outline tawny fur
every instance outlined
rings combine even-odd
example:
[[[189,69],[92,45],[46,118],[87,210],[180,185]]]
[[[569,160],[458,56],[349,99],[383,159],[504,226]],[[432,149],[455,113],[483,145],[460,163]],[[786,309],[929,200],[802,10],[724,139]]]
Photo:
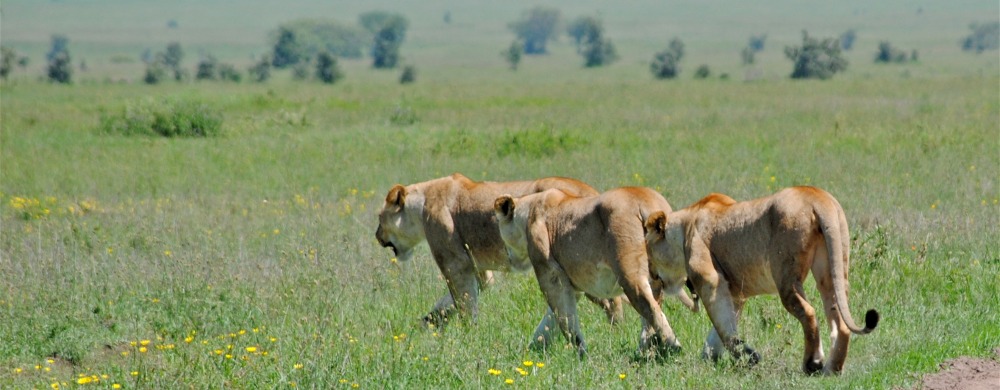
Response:
[[[785,308],[802,324],[805,338],[805,354],[801,368],[806,372],[841,373],[845,362],[851,333],[864,334],[871,332],[878,323],[878,314],[873,310],[867,311],[865,328],[858,327],[850,314],[847,297],[850,236],[843,209],[833,195],[814,187],[792,187],[767,197],[740,203],[723,194],[711,194],[688,207],[672,213],[655,213],[646,221],[647,243],[650,250],[685,262],[695,292],[703,301],[714,327],[704,346],[704,356],[716,359],[725,349],[738,358],[745,357],[754,365],[761,356],[744,343],[737,335],[737,323],[746,298],[761,294],[778,294]],[[830,360],[825,363],[815,311],[804,296],[803,281],[811,270],[817,285],[831,329],[832,348]]]
[[[615,297],[623,293],[643,318],[643,330],[640,341],[640,350],[647,351],[658,348],[655,352],[679,348],[679,344],[660,307],[661,291],[678,297],[691,309],[697,307],[683,290],[687,274],[682,262],[671,265],[649,258],[644,241],[643,220],[653,212],[670,212],[670,206],[660,194],[648,188],[628,187],[609,191],[597,196],[579,197],[554,189],[517,198],[507,195],[497,199],[495,206],[501,234],[514,262],[529,259],[534,268],[539,285],[550,307],[532,337],[532,346],[537,348],[549,345],[556,325],[582,355],[586,350],[576,309],[579,292],[603,298]]]
[[[493,210],[494,199],[503,194],[524,195],[554,188],[581,195],[596,195],[597,191],[583,182],[571,178],[552,177],[531,181],[497,182],[476,182],[458,173],[449,176],[409,185],[395,185],[388,193],[380,213],[376,237],[382,246],[392,248],[399,261],[409,261],[415,246],[426,240],[432,255],[447,283],[450,292],[439,300],[425,319],[426,323],[440,326],[456,311],[476,316],[478,312],[478,294],[492,279],[492,271],[525,271],[531,267],[528,262],[514,263],[509,261],[499,234]],[[622,308],[620,300],[607,299],[595,302],[603,307],[612,322],[620,321]]]

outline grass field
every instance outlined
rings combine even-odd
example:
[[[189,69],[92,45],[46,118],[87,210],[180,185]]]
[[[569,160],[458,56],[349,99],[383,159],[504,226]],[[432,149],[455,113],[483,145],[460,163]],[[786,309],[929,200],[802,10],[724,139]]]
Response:
[[[570,17],[600,12],[623,58],[606,69],[583,69],[567,38],[553,44],[551,56],[526,59],[518,72],[507,71],[499,53],[513,38],[504,26],[535,3],[422,2],[418,4],[302,1],[290,7],[249,0],[238,18],[222,18],[233,2],[3,1],[2,42],[33,58],[0,87],[0,388],[90,387],[161,388],[910,388],[947,358],[990,355],[1000,344],[1000,60],[995,51],[978,55],[960,52],[958,42],[971,23],[1000,13],[996,2],[888,2],[884,5],[778,2],[768,9],[740,3],[635,2],[616,8],[605,2],[548,3]],[[552,175],[576,177],[602,189],[634,184],[656,188],[678,209],[713,191],[748,200],[797,183],[821,186],[841,201],[853,231],[850,303],[855,317],[873,307],[884,317],[875,333],[854,337],[845,372],[840,377],[808,377],[799,372],[803,332],[774,296],[751,299],[740,325],[743,337],[765,357],[755,369],[700,360],[699,349],[710,325],[704,313],[692,314],[670,300],[664,310],[685,350],[656,363],[635,357],[640,317],[628,308],[626,323],[611,329],[594,305],[580,305],[590,356],[581,362],[571,350],[526,351],[527,339],[545,308],[532,274],[507,274],[482,295],[479,321],[428,330],[418,321],[446,289],[426,248],[408,264],[394,263],[374,238],[377,211],[392,184],[422,181],[454,172],[482,180],[510,180]],[[416,84],[398,85],[398,72],[369,70],[368,61],[344,61],[345,80],[332,86],[293,81],[284,70],[266,84],[187,83],[152,86],[105,81],[141,78],[142,63],[112,64],[109,58],[181,41],[191,68],[200,50],[242,65],[266,51],[266,31],[289,19],[325,14],[348,22],[370,9],[400,10],[413,26],[402,54],[419,70]],[[223,136],[203,140],[106,135],[97,130],[101,116],[138,102],[157,104],[165,100],[201,102],[224,115]],[[797,43],[803,27],[818,37],[859,29],[847,72],[827,81],[793,81],[781,47]],[[67,33],[74,58],[86,58],[90,69],[68,87],[38,81],[49,35]],[[680,80],[653,82],[647,63],[674,35],[683,38],[688,50]],[[746,83],[737,53],[751,34],[768,33],[767,46],[754,70],[760,79]],[[880,66],[870,63],[880,39],[921,53],[919,63]],[[692,80],[693,69],[703,62],[730,79]],[[809,281],[806,295],[819,306],[818,295]],[[446,9],[452,13],[451,25],[440,20]],[[164,28],[174,18],[180,29]]]

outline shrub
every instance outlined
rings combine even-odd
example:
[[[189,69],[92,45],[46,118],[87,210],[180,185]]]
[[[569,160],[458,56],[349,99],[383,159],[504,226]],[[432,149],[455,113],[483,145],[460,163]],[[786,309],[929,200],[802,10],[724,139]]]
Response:
[[[155,61],[148,64],[143,78],[144,83],[152,85],[157,84],[163,81],[167,76],[167,70],[166,65],[157,61]]]
[[[650,69],[656,79],[664,79],[675,78],[680,72],[679,62],[684,53],[684,43],[675,37],[665,50],[655,54]]]
[[[977,54],[987,50],[996,50],[1000,45],[1000,22],[982,23],[974,23],[970,24],[971,34],[962,40],[961,44],[963,51],[975,51]]]
[[[710,77],[711,72],[709,66],[706,64],[701,64],[696,70],[694,76],[697,79],[705,79],[709,77]]]
[[[874,60],[875,63],[901,63],[909,61],[906,52],[895,47],[890,43],[886,41],[881,41]]]
[[[116,134],[130,136],[138,135],[172,137],[203,137],[216,136],[221,133],[222,116],[219,110],[213,110],[203,103],[192,101],[180,101],[166,100],[160,101],[144,100],[127,103],[118,113],[105,113],[100,116],[100,131],[107,134]]]
[[[242,74],[231,64],[226,63],[222,63],[218,65],[218,78],[223,81],[229,81],[239,83],[242,79]]]
[[[807,32],[803,30],[803,43],[800,47],[789,46],[785,48],[785,54],[794,63],[791,78],[796,79],[809,78],[828,79],[838,72],[845,70],[848,64],[847,60],[842,57],[839,43],[836,39],[826,38],[821,41],[808,36]]]
[[[69,38],[65,35],[60,34],[56,34],[51,36],[51,41],[50,50],[46,54],[46,60],[51,63],[59,53],[68,52]]]
[[[584,67],[600,67],[611,63],[618,59],[618,55],[614,46],[608,39],[600,38],[598,40],[585,44],[581,54],[584,58]]]
[[[214,56],[210,55],[206,55],[198,62],[195,79],[200,80],[215,80],[218,75],[217,70],[218,62]]]
[[[389,115],[389,120],[391,124],[399,126],[406,126],[411,125],[417,122],[418,118],[415,110],[404,102],[399,102],[392,110]]]
[[[399,80],[400,84],[407,84],[415,82],[416,76],[416,68],[412,65],[408,65],[404,67]]]
[[[248,76],[252,81],[260,83],[267,81],[270,77],[271,64],[272,60],[269,55],[263,55],[259,61],[248,69]]]
[[[548,41],[555,39],[560,20],[560,11],[556,9],[539,6],[525,12],[520,20],[510,23],[508,26],[515,34],[524,45],[524,53],[529,55],[542,54],[548,53],[546,48]]]
[[[343,74],[339,68],[337,60],[333,55],[327,52],[320,52],[316,59],[316,77],[324,83],[328,84],[332,84],[339,80],[343,77]]]
[[[523,50],[523,45],[518,40],[514,40],[509,47],[505,50],[500,53],[504,58],[508,64],[511,70],[516,71],[520,62],[522,58]]]

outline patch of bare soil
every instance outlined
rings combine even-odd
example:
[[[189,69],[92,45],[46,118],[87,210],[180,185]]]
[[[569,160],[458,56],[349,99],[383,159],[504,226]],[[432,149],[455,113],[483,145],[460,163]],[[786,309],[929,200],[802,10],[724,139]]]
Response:
[[[995,390],[1000,389],[1000,363],[995,359],[1000,358],[1000,347],[994,350],[994,359],[961,357],[947,361],[941,364],[941,372],[925,375],[922,380],[919,389],[928,390]]]

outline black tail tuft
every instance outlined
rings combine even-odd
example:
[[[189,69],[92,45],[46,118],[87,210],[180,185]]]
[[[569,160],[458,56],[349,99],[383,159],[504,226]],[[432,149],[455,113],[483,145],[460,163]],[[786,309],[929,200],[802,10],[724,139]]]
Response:
[[[869,330],[873,330],[877,326],[880,319],[878,312],[872,309],[872,310],[867,311],[865,318],[865,327]]]

